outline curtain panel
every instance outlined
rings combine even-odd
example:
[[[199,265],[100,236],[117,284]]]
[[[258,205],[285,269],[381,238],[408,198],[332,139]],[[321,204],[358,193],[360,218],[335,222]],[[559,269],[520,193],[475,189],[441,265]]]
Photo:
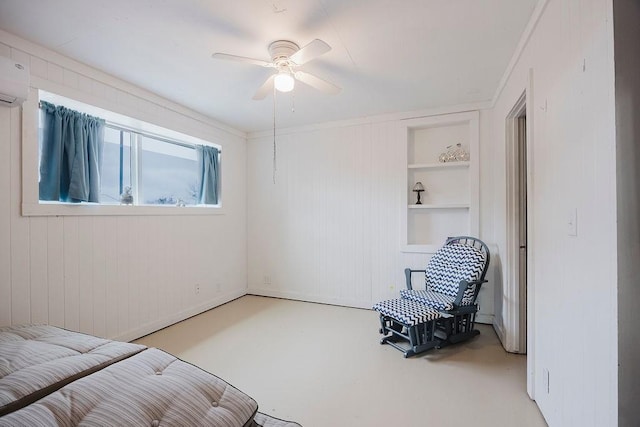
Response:
[[[40,104],[43,115],[42,138],[40,166],[39,199],[47,201],[76,202],[99,202],[100,184],[100,177],[104,139],[104,120],[43,101]]]
[[[219,161],[219,150],[210,146],[197,145],[196,149],[198,160],[199,169],[198,178],[198,204],[218,204]]]

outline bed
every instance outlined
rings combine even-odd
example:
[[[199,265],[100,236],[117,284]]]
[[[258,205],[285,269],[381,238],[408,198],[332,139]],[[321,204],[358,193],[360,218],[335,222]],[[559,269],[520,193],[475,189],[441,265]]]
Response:
[[[110,425],[151,426],[192,426],[301,427],[296,423],[280,420],[258,412],[258,405],[255,400],[218,377],[161,350],[136,344],[113,341],[49,326],[12,326],[0,328],[0,426],[73,426],[77,425],[100,426]]]

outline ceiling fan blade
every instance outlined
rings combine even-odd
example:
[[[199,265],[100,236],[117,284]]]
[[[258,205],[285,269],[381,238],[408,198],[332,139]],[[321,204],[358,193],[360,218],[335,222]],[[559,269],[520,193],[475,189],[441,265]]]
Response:
[[[239,62],[247,63],[264,67],[273,67],[274,65],[273,63],[257,59],[251,58],[222,53],[212,53],[212,58],[216,59],[229,60]]]
[[[314,39],[314,40],[296,52],[292,56],[291,54],[290,60],[299,65],[301,65],[315,58],[324,54],[331,50],[331,47],[327,43],[323,41],[318,39]]]
[[[269,77],[257,91],[253,97],[253,100],[263,100],[269,93],[273,92],[274,84],[275,74]]]
[[[341,92],[341,88],[314,75],[301,71],[297,71],[294,75],[296,79],[316,89],[326,93],[333,94],[337,94]]]

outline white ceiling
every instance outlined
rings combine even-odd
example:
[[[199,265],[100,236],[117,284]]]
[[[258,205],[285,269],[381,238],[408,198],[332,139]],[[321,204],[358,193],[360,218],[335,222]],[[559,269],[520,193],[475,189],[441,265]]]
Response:
[[[252,101],[252,95],[273,70],[244,64],[211,59],[213,51],[270,60],[266,47],[276,39],[289,39],[302,46],[316,38],[326,41],[334,49],[301,68],[343,87],[340,95],[325,95],[299,83],[292,94],[277,94],[278,127],[285,127],[394,112],[408,111],[490,100],[494,93],[538,0],[234,0],[0,0],[0,28],[121,78],[244,131],[266,130],[272,126],[273,106],[271,95],[262,101]]]

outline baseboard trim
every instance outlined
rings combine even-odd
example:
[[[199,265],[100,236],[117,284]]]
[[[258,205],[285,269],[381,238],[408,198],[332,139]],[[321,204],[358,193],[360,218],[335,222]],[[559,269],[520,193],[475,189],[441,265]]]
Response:
[[[494,315],[494,320],[492,324],[495,331],[504,349],[508,351],[505,344],[506,340],[506,333],[503,325]]]
[[[476,314],[476,323],[478,323],[492,325],[494,324],[494,315],[490,314],[489,314],[480,313]]]
[[[299,301],[326,304],[354,308],[367,309],[371,309],[373,303],[369,301],[333,298],[309,295],[295,292],[270,289],[260,288],[251,288],[247,291],[247,295],[281,298]],[[476,316],[476,323],[492,325],[495,321],[495,317],[493,314],[479,313]]]
[[[372,301],[366,301],[349,299],[333,298],[303,294],[295,292],[260,288],[250,288],[231,291],[223,294],[213,299],[198,305],[174,314],[166,318],[154,321],[140,326],[113,337],[108,338],[119,341],[132,341],[187,319],[246,295],[270,297],[288,299],[297,301],[332,305],[352,308],[367,309],[371,309],[372,305]],[[504,332],[494,316],[490,314],[478,314],[475,322],[483,324],[492,324],[504,346]]]
[[[247,292],[248,295],[271,297],[288,299],[305,302],[319,303],[346,307],[366,309],[371,309],[372,305],[371,301],[353,300],[349,299],[333,298],[303,294],[295,292],[260,288],[250,288]]]
[[[114,337],[108,338],[118,341],[124,341],[128,342],[134,340],[172,325],[209,310],[241,297],[247,294],[247,290],[243,288],[238,290],[227,292],[211,300],[190,308],[176,313],[166,318],[158,320],[145,324]]]

